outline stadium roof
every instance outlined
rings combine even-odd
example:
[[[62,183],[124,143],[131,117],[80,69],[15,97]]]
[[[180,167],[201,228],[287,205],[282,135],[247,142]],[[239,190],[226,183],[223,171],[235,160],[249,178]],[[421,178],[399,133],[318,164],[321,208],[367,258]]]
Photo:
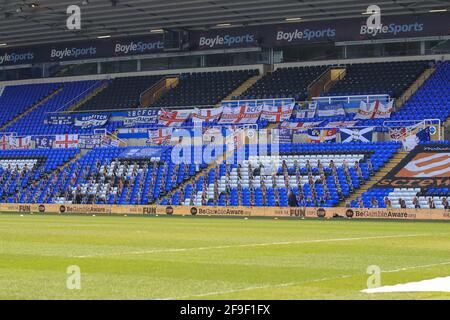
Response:
[[[356,17],[362,17],[368,6],[375,3],[381,7],[383,15],[419,14],[450,7],[448,0],[314,0],[127,0],[0,0],[0,46],[23,46],[35,44],[94,39],[100,36],[108,36],[115,37],[147,34],[162,29],[198,30],[221,27],[270,24],[291,21],[319,21]],[[67,7],[74,4],[79,5],[82,11],[82,30],[74,32],[66,30]]]

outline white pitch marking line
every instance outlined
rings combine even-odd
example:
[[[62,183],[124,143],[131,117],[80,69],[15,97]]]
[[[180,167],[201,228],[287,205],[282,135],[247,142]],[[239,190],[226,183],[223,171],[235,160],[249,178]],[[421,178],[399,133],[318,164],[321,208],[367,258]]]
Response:
[[[301,281],[297,282],[285,283],[271,285],[253,286],[239,289],[222,291],[212,292],[201,294],[196,294],[177,297],[171,297],[167,298],[157,299],[155,300],[181,300],[191,298],[198,298],[217,295],[234,293],[255,290],[261,289],[278,288],[286,287],[305,284],[319,282],[338,280],[342,279],[349,278],[356,276],[360,276],[362,274],[355,274],[351,275],[344,275],[336,277],[332,277]],[[421,268],[427,268],[436,266],[449,265],[450,261],[445,262],[423,265],[413,266],[390,270],[382,271],[382,273],[392,273]]]
[[[184,248],[164,249],[160,249],[140,251],[121,252],[117,253],[90,255],[73,256],[73,258],[90,258],[111,256],[134,255],[146,254],[161,253],[168,253],[181,252],[194,251],[211,250],[224,249],[235,248],[254,247],[267,246],[280,245],[303,244],[315,243],[338,242],[360,240],[370,240],[392,238],[397,238],[420,237],[433,235],[437,234],[408,234],[406,235],[394,235],[378,236],[364,237],[346,238],[324,239],[308,240],[292,241],[282,242],[260,243],[249,244],[233,245],[220,246],[202,247]]]

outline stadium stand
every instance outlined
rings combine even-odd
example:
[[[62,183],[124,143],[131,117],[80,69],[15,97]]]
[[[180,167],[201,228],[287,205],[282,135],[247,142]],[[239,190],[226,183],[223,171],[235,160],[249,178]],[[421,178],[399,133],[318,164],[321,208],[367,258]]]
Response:
[[[3,91],[0,97],[0,127],[5,125],[24,112],[61,87],[61,84],[32,84],[28,85],[24,85],[6,86]]]
[[[64,149],[42,150],[35,149],[33,150],[5,150],[0,152],[0,203],[44,203],[51,200],[45,197],[45,193],[48,187],[45,183],[47,177],[52,175],[55,170],[69,161],[80,152],[76,149]]]
[[[300,199],[301,205],[331,207],[336,205],[347,197],[363,184],[393,156],[401,145],[397,143],[386,143],[356,144],[302,144],[280,145],[281,155],[265,156],[259,155],[249,156],[243,163],[233,164],[228,164],[224,162],[203,173],[196,182],[189,183],[185,190],[175,192],[171,200],[171,204],[190,205],[274,206],[288,206],[288,195],[291,191]],[[167,200],[160,203],[167,204]]]
[[[388,94],[394,98],[398,98],[425,70],[430,65],[430,61],[407,61],[405,62],[392,62],[370,63],[351,64],[346,66],[347,71],[346,76],[335,84],[327,93],[323,93],[324,96],[359,95],[382,94]]]
[[[300,67],[280,68],[273,72],[268,74],[242,94],[240,98],[245,99],[258,99],[281,98],[294,98],[298,101],[305,101],[308,95],[308,86],[324,72],[327,70],[328,66],[314,66],[310,67]]]
[[[163,78],[162,76],[137,76],[135,77],[119,77],[110,80],[109,84],[105,89],[82,105],[76,109],[79,111],[106,110],[123,109],[130,109],[140,107],[140,94],[144,92],[147,89],[151,87]]]
[[[103,81],[79,81],[75,82],[70,82],[52,85],[56,87],[60,86],[61,90],[50,99],[21,118],[16,122],[10,125],[5,131],[14,132],[20,135],[43,135],[63,133],[77,133],[78,131],[76,127],[61,125],[47,125],[43,123],[49,113],[59,111],[63,111],[67,109],[101,85],[102,85]]]
[[[436,70],[420,89],[405,103],[401,109],[392,116],[392,120],[403,120],[426,119],[438,119],[444,122],[450,113],[450,62],[442,62],[437,64]]]
[[[187,74],[181,74],[179,84],[153,104],[153,107],[197,106],[209,106],[218,104],[228,95],[247,80],[252,77],[258,74],[258,70],[242,70],[240,71],[206,72]]]

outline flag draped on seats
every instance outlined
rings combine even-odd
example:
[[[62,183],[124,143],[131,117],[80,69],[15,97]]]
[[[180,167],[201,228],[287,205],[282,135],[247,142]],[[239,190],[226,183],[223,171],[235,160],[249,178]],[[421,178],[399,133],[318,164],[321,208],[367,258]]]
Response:
[[[10,149],[14,150],[15,149],[27,149],[31,148],[32,137],[30,136],[21,137],[9,136],[9,145]]]
[[[78,146],[78,135],[76,134],[66,134],[62,135],[56,135],[54,144],[56,149],[57,148],[77,148]]]
[[[239,107],[224,107],[222,115],[219,121],[219,124],[256,124],[261,114],[262,110],[262,106],[244,105]]]
[[[337,131],[336,129],[326,129],[322,130],[316,129],[308,129],[308,142],[313,143],[336,143]]]
[[[51,149],[53,145],[55,140],[55,136],[42,136],[38,137],[35,137],[35,148],[40,149]]]
[[[316,115],[319,117],[324,117],[341,116],[345,116],[346,114],[344,107],[342,103],[337,103],[339,104],[321,106],[317,108]]]
[[[171,127],[179,127],[189,119],[191,115],[191,110],[173,110],[161,109],[160,115],[159,118],[159,125]]]
[[[333,121],[335,122],[330,122],[324,127],[329,128],[333,128],[348,127],[352,127],[356,125],[357,121]]]
[[[196,108],[192,114],[192,121],[195,123],[201,123],[206,122],[204,123],[209,123],[217,121],[220,117],[223,111],[223,110],[222,106],[217,108],[203,109]]]
[[[276,106],[264,104],[261,113],[260,119],[265,120],[269,122],[275,123],[284,121],[290,119],[292,115],[294,109],[294,105],[293,103],[291,104]]]
[[[372,142],[373,140],[374,127],[368,127],[368,128],[360,129],[343,128],[339,129],[340,134],[341,142],[345,143],[352,142]]]
[[[149,140],[148,142],[149,144],[158,145],[168,145],[170,142],[172,137],[173,129],[171,128],[159,128],[161,129],[153,130],[149,130],[148,132],[149,136]]]
[[[382,102],[378,101],[368,103],[361,101],[359,110],[354,119],[371,119],[386,118],[390,118],[391,114],[393,111],[393,100],[385,105],[381,103]]]
[[[324,121],[312,122],[286,122],[288,121],[284,122],[279,126],[281,130],[282,129],[302,129],[304,130],[317,127]]]

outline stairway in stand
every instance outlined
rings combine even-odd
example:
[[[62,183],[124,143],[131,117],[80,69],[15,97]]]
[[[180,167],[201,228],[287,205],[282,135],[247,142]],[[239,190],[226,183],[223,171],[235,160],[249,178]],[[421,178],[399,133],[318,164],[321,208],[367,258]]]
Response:
[[[400,151],[395,154],[385,166],[379,171],[368,181],[357,190],[347,199],[343,201],[339,204],[339,207],[344,207],[347,200],[350,202],[362,196],[363,193],[367,192],[367,190],[371,188],[382,179],[396,166],[405,158],[408,152]]]

